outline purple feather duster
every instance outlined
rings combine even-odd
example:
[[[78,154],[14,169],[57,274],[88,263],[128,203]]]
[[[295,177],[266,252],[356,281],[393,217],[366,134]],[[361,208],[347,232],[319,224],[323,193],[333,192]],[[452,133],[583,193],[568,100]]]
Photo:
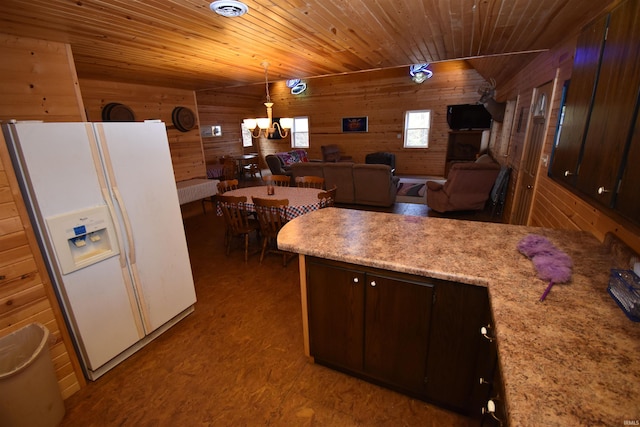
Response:
[[[537,271],[539,278],[550,282],[539,300],[544,301],[554,283],[561,283],[569,281],[571,277],[572,259],[565,253],[557,248],[547,239],[541,235],[530,234],[522,239],[518,244],[518,250],[527,257],[531,259]]]
[[[529,258],[531,258],[536,255],[545,254],[552,254],[556,249],[550,241],[544,237],[539,235],[533,234],[529,234],[521,240],[518,244],[518,250],[523,254]]]

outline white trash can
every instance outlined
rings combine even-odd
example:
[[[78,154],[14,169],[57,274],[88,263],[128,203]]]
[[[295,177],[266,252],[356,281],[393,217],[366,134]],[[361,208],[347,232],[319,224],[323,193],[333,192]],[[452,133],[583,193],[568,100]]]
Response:
[[[8,427],[24,426],[35,427],[53,427],[59,425],[65,413],[63,401],[56,376],[48,345],[49,332],[46,327],[38,323],[33,323],[0,339],[0,425]]]

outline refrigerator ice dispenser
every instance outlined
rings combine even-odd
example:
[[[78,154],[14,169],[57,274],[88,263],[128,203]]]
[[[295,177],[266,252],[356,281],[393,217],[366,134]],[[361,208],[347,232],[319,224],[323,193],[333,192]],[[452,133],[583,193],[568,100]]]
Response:
[[[67,274],[119,254],[119,250],[112,220],[107,206],[99,206],[50,217],[46,219],[47,224],[56,255],[62,274]]]

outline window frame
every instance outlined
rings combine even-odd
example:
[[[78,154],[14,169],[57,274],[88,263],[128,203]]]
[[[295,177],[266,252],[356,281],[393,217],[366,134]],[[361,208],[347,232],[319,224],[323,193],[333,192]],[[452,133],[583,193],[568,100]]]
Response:
[[[403,148],[414,149],[425,149],[429,148],[429,144],[431,125],[433,118],[432,110],[428,109],[422,109],[420,110],[409,110],[405,112],[403,144]],[[412,130],[426,130],[426,140],[420,145],[408,145],[408,137]],[[413,114],[423,114],[428,113],[428,120],[427,127],[409,127],[410,116]]]
[[[253,147],[253,138],[251,130],[247,128],[243,122],[241,122],[241,128],[242,142],[243,148],[252,147]]]
[[[310,143],[309,138],[309,116],[298,116],[293,118],[293,125],[290,131],[291,135],[291,147],[295,149],[302,149],[309,148]],[[296,134],[306,134],[306,145],[296,145]],[[306,131],[296,131],[296,127],[297,122],[302,120],[306,120]]]

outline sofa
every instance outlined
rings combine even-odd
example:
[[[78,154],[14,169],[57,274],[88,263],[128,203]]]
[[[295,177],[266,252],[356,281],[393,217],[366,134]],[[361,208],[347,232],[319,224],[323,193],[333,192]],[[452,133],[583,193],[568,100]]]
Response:
[[[442,212],[471,210],[483,210],[500,171],[501,166],[486,153],[473,162],[456,162],[452,164],[444,184],[433,181],[427,181],[427,205],[435,211]]]
[[[308,159],[306,150],[300,149],[295,149],[288,152],[282,152],[266,155],[265,160],[270,170],[273,175],[284,175],[291,176],[290,166],[295,163],[308,162]]]
[[[399,179],[393,175],[391,169],[388,165],[376,164],[359,164],[347,162],[302,162],[291,165],[292,179],[301,176],[319,176],[325,178],[325,188],[337,187],[335,202],[345,204],[355,204],[377,206],[389,206],[394,205]]]

